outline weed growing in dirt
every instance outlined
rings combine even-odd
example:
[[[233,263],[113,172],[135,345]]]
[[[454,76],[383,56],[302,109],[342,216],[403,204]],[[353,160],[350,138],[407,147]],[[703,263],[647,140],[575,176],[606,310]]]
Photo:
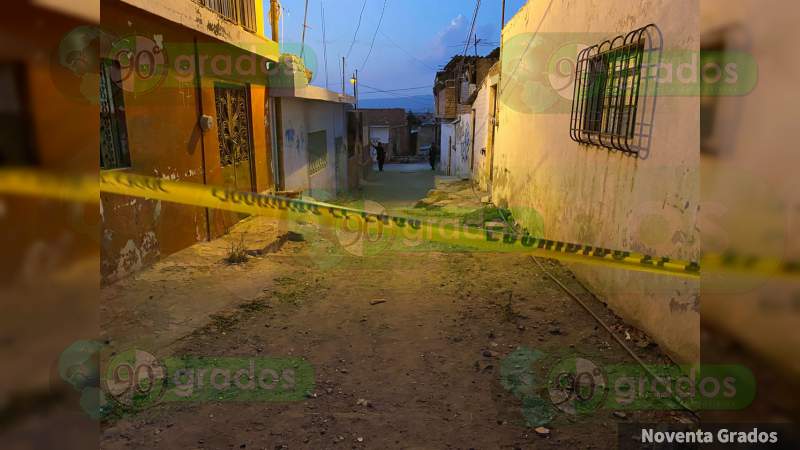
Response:
[[[218,331],[223,332],[231,331],[238,322],[238,318],[232,316],[228,316],[220,314],[215,314],[210,316],[213,325]]]
[[[254,301],[242,304],[237,307],[244,312],[252,313],[262,311],[270,307],[270,305],[264,300],[254,300]]]
[[[494,206],[486,206],[475,210],[463,216],[462,223],[472,226],[477,226],[482,227],[487,222],[501,222],[505,223],[507,221],[511,224],[511,211],[503,208],[498,208]]]
[[[230,244],[227,257],[226,256],[225,261],[229,264],[238,264],[246,262],[248,259],[248,251],[245,244],[244,239],[244,233],[240,237],[239,241],[235,241]]]

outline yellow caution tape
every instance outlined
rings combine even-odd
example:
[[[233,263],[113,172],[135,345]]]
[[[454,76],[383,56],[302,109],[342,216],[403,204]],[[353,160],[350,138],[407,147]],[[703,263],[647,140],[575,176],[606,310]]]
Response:
[[[379,235],[399,237],[408,241],[430,241],[464,247],[475,250],[505,252],[521,252],[568,261],[613,266],[631,270],[695,278],[699,277],[699,264],[691,262],[675,261],[665,257],[655,258],[647,255],[545,239],[524,235],[453,224],[435,224],[414,219],[384,214],[377,214],[340,206],[305,200],[290,199],[271,195],[237,191],[229,188],[174,181],[130,174],[122,172],[103,172],[100,176],[101,191],[105,192],[160,200],[256,215],[263,215],[287,220],[308,222],[330,227],[340,225],[346,229],[355,229],[359,226],[373,226]]]
[[[0,169],[0,192],[18,195],[38,197],[53,199],[95,203],[99,202],[100,190],[97,177],[77,175],[70,175],[51,173],[40,170],[28,169]]]
[[[189,205],[316,224],[331,227],[340,226],[347,231],[371,226],[379,236],[401,238],[407,241],[429,241],[458,246],[472,250],[503,252],[520,252],[571,262],[602,265],[643,272],[697,279],[700,275],[700,263],[586,245],[454,224],[436,224],[415,219],[371,212],[319,202],[287,198],[271,195],[237,191],[229,188],[169,180],[132,174],[121,171],[104,171],[99,174],[99,186],[95,177],[62,176],[30,170],[7,170],[0,170],[0,192],[96,203],[101,192],[159,200]],[[719,269],[772,275],[779,274],[800,275],[800,263],[723,254],[703,257],[702,263],[705,270]]]

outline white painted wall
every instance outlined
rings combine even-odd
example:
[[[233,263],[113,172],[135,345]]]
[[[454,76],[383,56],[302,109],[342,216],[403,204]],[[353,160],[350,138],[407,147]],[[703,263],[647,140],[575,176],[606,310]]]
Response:
[[[459,114],[459,118],[455,123],[455,135],[454,139],[455,147],[452,156],[451,171],[451,175],[466,178],[471,177],[471,167],[472,135],[472,112]]]
[[[472,177],[477,182],[480,189],[485,191],[488,190],[491,160],[490,137],[491,129],[493,125],[492,117],[494,104],[491,95],[491,87],[497,83],[497,76],[487,76],[483,82],[472,106],[475,112],[474,155],[474,160],[472,166]]]
[[[323,199],[335,196],[337,192],[337,178],[335,144],[336,137],[340,137],[346,142],[346,117],[343,104],[286,97],[282,100],[285,189],[290,190],[304,190],[309,195]],[[308,133],[326,130],[327,148],[327,166],[313,175],[309,175],[307,141]],[[338,176],[346,176],[346,171],[340,170]],[[347,185],[340,180],[338,186]]]
[[[389,142],[389,132],[390,128],[387,126],[369,126],[369,139],[371,143],[376,141],[380,141],[381,143],[388,144]]]
[[[452,153],[455,146],[455,125],[452,123],[441,123],[440,128],[440,150],[439,169],[444,175],[449,175],[450,159]]]

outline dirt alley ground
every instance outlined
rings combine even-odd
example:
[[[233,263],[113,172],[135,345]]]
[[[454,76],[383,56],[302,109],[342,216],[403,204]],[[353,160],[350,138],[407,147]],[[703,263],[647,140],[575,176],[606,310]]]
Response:
[[[159,356],[176,355],[260,357],[302,357],[314,367],[316,385],[304,400],[284,403],[250,402],[164,403],[102,423],[101,448],[259,449],[396,448],[425,449],[454,448],[617,448],[616,422],[652,421],[689,422],[692,417],[682,412],[614,411],[600,409],[589,415],[575,415],[557,410],[544,437],[527,424],[523,402],[500,383],[503,360],[519,348],[542,351],[552,361],[577,354],[599,365],[614,363],[634,364],[630,356],[577,304],[524,255],[472,253],[430,244],[416,247],[350,244],[340,235],[303,224],[288,227],[303,237],[286,239],[286,226],[261,217],[244,220],[225,238],[189,248],[103,291],[101,319],[111,352],[137,348]],[[479,197],[466,182],[438,177],[425,170],[400,172],[389,166],[363,189],[363,199],[351,199],[352,205],[439,220],[463,220],[464,214],[481,208]],[[568,285],[648,362],[666,363],[665,355],[641,333],[627,327],[578,283],[567,269],[554,261],[545,261],[546,269]],[[285,237],[262,254],[254,251],[246,263],[230,264],[222,261],[238,238],[251,250],[269,247],[280,235]],[[542,398],[548,398],[543,382],[537,386]],[[433,188],[426,201],[416,202]]]

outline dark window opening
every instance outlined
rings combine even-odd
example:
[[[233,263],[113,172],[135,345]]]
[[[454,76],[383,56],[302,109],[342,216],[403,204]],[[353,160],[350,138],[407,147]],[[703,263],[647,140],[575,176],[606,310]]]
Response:
[[[0,63],[0,166],[27,166],[37,164],[37,159],[33,143],[31,122],[28,110],[28,100],[24,72],[22,64],[16,63]]]
[[[125,112],[120,63],[114,60],[103,59],[100,66],[100,166],[104,169],[112,169],[130,167],[131,163],[129,151]]]

